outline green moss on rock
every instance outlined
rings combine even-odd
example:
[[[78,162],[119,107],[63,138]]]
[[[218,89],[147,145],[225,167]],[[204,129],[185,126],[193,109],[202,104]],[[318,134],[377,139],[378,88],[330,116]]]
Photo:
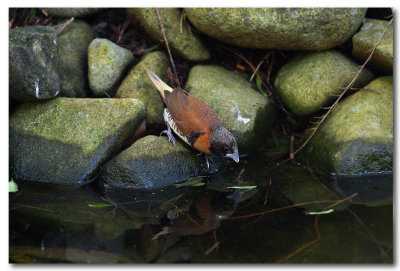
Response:
[[[366,12],[366,8],[185,8],[185,13],[192,24],[200,31],[205,34],[224,42],[238,46],[252,48],[291,50],[323,50],[332,48],[348,40],[351,36],[359,27]]]
[[[162,80],[167,81],[167,77],[166,72],[168,68],[169,61],[165,53],[158,51],[152,52],[145,56],[128,74],[121,84],[115,96],[117,98],[135,98],[140,100],[146,104],[147,111],[146,124],[150,129],[164,127],[163,110],[163,103],[157,90],[150,81],[147,74],[147,69],[151,70],[159,76]]]
[[[210,53],[203,43],[198,35],[189,31],[185,23],[182,28],[182,34],[180,30],[181,14],[178,8],[159,8],[160,14],[165,31],[169,46],[174,53],[187,60],[192,61],[204,61],[210,59]],[[163,40],[163,36],[161,30],[159,20],[155,8],[131,8],[126,10],[128,14],[138,19],[141,25],[153,39],[155,39],[157,42]]]
[[[335,50],[328,50],[319,52],[299,53],[287,62],[278,72],[275,80],[274,85],[279,96],[286,107],[293,113],[298,116],[304,116],[312,114],[316,112],[334,100],[334,95],[340,94],[343,90],[352,80],[356,74],[359,68],[357,63]],[[353,87],[362,87],[374,77],[368,70],[364,69],[357,79]]]
[[[354,35],[352,39],[353,46],[353,50],[352,54],[354,58],[364,62],[368,57],[372,49],[375,45],[388,23],[388,21],[371,19],[366,19],[361,28],[359,32]],[[377,47],[369,63],[373,67],[379,72],[389,75],[393,73],[393,24],[389,24],[388,28],[383,36],[381,41]]]
[[[145,116],[145,104],[135,99],[80,99],[59,98],[43,103],[32,103],[24,104],[17,109],[10,118],[10,157],[11,175],[16,179],[69,184],[79,184],[90,179],[98,172],[100,165],[113,155],[134,132],[139,127]]]

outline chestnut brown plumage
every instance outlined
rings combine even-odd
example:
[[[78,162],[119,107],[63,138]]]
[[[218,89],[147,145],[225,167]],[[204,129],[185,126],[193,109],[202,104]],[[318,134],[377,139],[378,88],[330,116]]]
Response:
[[[171,129],[185,142],[196,149],[206,154],[217,154],[231,159],[239,163],[239,157],[237,144],[233,135],[224,127],[216,113],[206,104],[199,99],[193,96],[186,91],[180,88],[172,88],[162,81],[158,76],[148,69],[147,72],[150,80],[155,86],[159,92],[164,104],[164,111],[163,116],[168,128],[166,132],[170,140],[175,144]]]

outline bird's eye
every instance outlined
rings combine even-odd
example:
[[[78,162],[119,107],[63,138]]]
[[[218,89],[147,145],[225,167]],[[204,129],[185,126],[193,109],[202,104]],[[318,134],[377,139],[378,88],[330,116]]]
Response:
[[[224,152],[228,153],[229,151],[230,153],[230,148],[226,146],[224,146]]]

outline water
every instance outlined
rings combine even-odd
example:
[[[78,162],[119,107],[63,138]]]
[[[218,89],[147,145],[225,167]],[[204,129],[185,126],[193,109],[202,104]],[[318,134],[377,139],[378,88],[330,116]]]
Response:
[[[393,263],[393,215],[392,204],[374,207],[358,204],[355,196],[349,201],[338,202],[345,197],[333,191],[328,178],[321,183],[321,176],[317,176],[301,165],[291,163],[270,169],[260,166],[265,161],[259,156],[234,166],[229,164],[221,173],[209,177],[193,179],[185,186],[176,186],[150,191],[120,191],[109,188],[101,188],[95,182],[82,187],[68,188],[45,184],[30,184],[18,180],[19,192],[10,194],[9,260],[14,263],[285,263]],[[248,189],[226,188],[245,185]],[[331,210],[325,214],[312,213],[325,210]]]

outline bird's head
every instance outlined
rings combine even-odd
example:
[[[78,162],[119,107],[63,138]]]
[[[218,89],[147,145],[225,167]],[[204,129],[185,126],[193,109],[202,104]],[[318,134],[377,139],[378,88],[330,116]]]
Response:
[[[209,140],[211,153],[217,154],[222,156],[234,160],[237,164],[239,161],[239,156],[237,143],[233,135],[220,123],[217,126],[213,127]]]

